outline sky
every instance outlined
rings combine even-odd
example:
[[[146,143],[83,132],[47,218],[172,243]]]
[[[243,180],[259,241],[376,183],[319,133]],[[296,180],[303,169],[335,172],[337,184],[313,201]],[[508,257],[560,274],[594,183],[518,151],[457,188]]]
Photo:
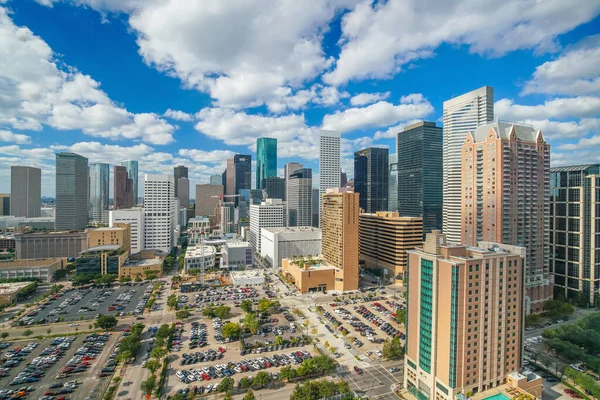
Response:
[[[552,166],[600,162],[600,0],[379,0],[0,0],[0,192],[10,192],[10,165],[30,165],[42,168],[42,196],[55,196],[55,152],[70,151],[89,157],[89,161],[118,165],[125,159],[140,160],[140,193],[144,173],[172,174],[174,165],[188,165],[191,184],[207,183],[211,174],[224,172],[227,158],[236,153],[254,155],[257,137],[277,137],[279,175],[287,162],[298,161],[314,171],[313,181],[318,182],[319,129],[334,129],[342,132],[342,169],[353,177],[353,151],[372,146],[389,148],[395,154],[395,137],[406,125],[422,119],[441,123],[443,101],[485,85],[494,87],[496,119],[528,123],[541,130],[552,148]]]

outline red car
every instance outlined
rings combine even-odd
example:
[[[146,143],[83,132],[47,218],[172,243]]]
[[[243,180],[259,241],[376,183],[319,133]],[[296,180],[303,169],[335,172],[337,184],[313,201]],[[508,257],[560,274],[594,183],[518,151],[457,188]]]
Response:
[[[218,347],[218,351],[222,353],[224,353],[227,351],[221,347]]]
[[[202,376],[202,379],[207,381],[211,379],[209,375],[205,373],[204,373],[200,376]]]
[[[362,369],[357,366],[354,366],[354,370],[358,373],[356,374],[362,375],[363,372]]]

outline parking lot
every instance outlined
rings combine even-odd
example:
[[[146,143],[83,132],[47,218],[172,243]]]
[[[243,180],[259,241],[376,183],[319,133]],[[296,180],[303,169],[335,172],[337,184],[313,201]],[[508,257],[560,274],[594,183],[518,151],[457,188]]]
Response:
[[[136,308],[143,310],[145,292],[152,289],[152,284],[144,283],[111,288],[91,288],[66,291],[53,297],[33,311],[24,316],[21,320],[25,325],[32,325],[36,323],[53,323],[63,321],[73,321],[89,319],[93,319],[100,315],[111,313],[118,313],[122,316],[136,312]]]

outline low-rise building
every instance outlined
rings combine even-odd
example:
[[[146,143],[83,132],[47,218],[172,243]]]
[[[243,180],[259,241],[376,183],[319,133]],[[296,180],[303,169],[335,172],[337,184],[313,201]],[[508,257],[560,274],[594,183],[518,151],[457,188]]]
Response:
[[[27,286],[32,282],[16,282],[14,283],[6,283],[0,284],[0,305],[5,305],[12,304],[16,303],[19,293]]]
[[[202,239],[206,239],[211,231],[211,222],[209,218],[204,216],[199,216],[197,217],[191,218],[188,222],[187,228],[188,246],[195,246],[200,244]]]
[[[230,269],[238,269],[241,267],[250,267],[254,264],[253,257],[253,248],[249,242],[239,241],[227,241],[222,248],[223,258],[223,267],[226,267]]]
[[[282,272],[285,278],[293,283],[301,293],[305,293],[324,292],[335,289],[336,275],[336,267],[329,265],[320,257],[315,258],[309,257],[297,257],[295,258],[287,258],[282,260]]]
[[[130,225],[125,223],[114,223],[112,227],[105,227],[87,230],[88,236],[88,246],[93,247],[108,245],[119,245],[129,254],[131,249],[130,244]]]
[[[186,253],[184,259],[184,264],[186,273],[191,269],[199,269],[203,271],[215,267],[216,251],[215,246],[205,245],[198,245],[200,246],[187,247]]]
[[[162,252],[153,250],[147,250],[131,255],[128,261],[122,265],[119,273],[119,277],[130,277],[131,279],[142,278],[142,279],[146,278],[148,272],[154,272],[158,277],[162,276],[163,268],[163,264],[166,257],[166,254]]]
[[[65,258],[78,257],[80,253],[88,248],[88,234],[84,232],[62,231],[64,232],[34,233],[15,233],[15,255],[17,259],[34,259]]]
[[[52,259],[17,260],[0,262],[0,279],[29,278],[35,278],[40,280],[43,282],[52,282],[54,279],[54,273],[58,270],[64,268],[66,265],[66,259],[61,259],[56,258]]]
[[[231,271],[230,275],[233,287],[256,286],[260,286],[265,284],[265,278],[263,270],[250,270],[248,271]]]
[[[273,268],[281,268],[282,260],[294,256],[317,256],[321,254],[322,238],[321,229],[312,227],[274,227],[270,228],[261,228],[261,250],[260,254]]]
[[[76,267],[77,274],[113,274],[118,275],[121,268],[127,260],[129,254],[126,248],[116,244],[109,244],[107,245],[96,246],[83,251],[76,260]]]
[[[0,235],[0,252],[14,251],[15,249],[15,240],[14,235]]]

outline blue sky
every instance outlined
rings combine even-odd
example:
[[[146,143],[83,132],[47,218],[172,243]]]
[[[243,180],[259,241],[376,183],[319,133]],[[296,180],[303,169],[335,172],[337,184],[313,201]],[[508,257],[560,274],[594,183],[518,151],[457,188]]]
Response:
[[[441,123],[442,101],[487,84],[495,88],[496,118],[530,123],[543,132],[553,148],[553,166],[600,161],[600,0],[570,2],[525,0],[507,1],[392,0],[382,1],[336,0],[295,1],[237,0],[37,0],[0,0],[0,192],[10,191],[10,165],[33,165],[43,168],[42,194],[54,196],[54,152],[73,151],[89,157],[90,162],[118,163],[124,159],[139,159],[142,173],[172,173],[173,165],[186,164],[193,184],[206,182],[210,174],[224,171],[226,158],[237,152],[254,154],[256,137],[269,136],[279,139],[279,169],[288,161],[299,161],[318,172],[318,132],[321,127],[343,131],[342,167],[352,176],[353,151],[370,146],[387,146],[395,153],[395,135],[405,125],[421,118]]]

